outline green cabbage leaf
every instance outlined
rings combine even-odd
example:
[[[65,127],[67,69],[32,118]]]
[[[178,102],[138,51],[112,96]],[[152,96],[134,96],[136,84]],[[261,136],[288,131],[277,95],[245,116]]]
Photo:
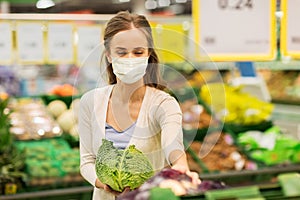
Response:
[[[113,146],[113,142],[109,141],[105,139],[102,139],[102,144],[99,148],[96,158],[96,173],[98,178],[101,182],[110,186],[113,190],[121,192],[123,191],[125,187],[129,187],[131,190],[135,189],[141,185],[154,175],[154,171],[152,166],[150,162],[146,156],[139,150],[134,146],[136,145],[131,145],[125,149],[118,149]]]

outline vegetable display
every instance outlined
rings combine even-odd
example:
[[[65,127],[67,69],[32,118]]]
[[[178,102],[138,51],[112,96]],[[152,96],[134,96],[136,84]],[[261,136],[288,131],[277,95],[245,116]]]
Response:
[[[268,166],[283,164],[291,164],[300,162],[300,142],[294,138],[290,136],[283,134],[278,126],[274,126],[262,132],[260,131],[249,131],[238,134],[237,143],[248,153],[251,158],[261,162]]]
[[[101,182],[110,186],[113,190],[121,192],[128,186],[131,190],[136,188],[143,184],[146,181],[153,176],[154,172],[153,168],[150,162],[146,156],[133,145],[131,145],[125,149],[118,149],[113,146],[113,142],[103,139],[102,144],[99,149],[96,158],[96,172],[97,176]]]
[[[170,168],[165,168],[151,178],[141,186],[137,189],[129,192],[125,194],[118,197],[117,200],[157,200],[163,199],[178,200],[180,196],[190,196],[199,194],[209,190],[224,189],[228,187],[221,182],[216,181],[204,180],[199,184],[193,184],[191,178],[184,173]],[[158,197],[157,192],[160,192],[160,195]]]
[[[80,161],[78,149],[72,149],[68,143],[64,139],[60,138],[49,138],[47,139],[36,140],[18,141],[15,142],[16,146],[20,152],[22,152],[25,157],[26,171],[28,175],[28,185],[39,179],[41,185],[41,179],[45,179],[54,180],[58,178],[70,175],[74,176],[79,174],[79,165]]]
[[[242,125],[252,125],[261,123],[269,120],[275,106],[271,103],[263,101],[254,96],[242,91],[242,87],[237,87],[224,84],[216,83],[211,83],[203,86],[200,91],[200,98],[207,104],[208,104],[215,113],[217,118],[226,123],[230,123]]]
[[[257,164],[247,158],[246,154],[242,152],[236,144],[234,144],[234,138],[228,133],[217,131],[209,133],[205,136],[204,141],[193,141],[189,147],[199,159],[203,162],[210,172],[224,172],[234,170],[240,171],[245,169],[248,170],[253,170],[257,169]],[[192,152],[188,151],[187,154],[188,162],[190,170],[195,171],[199,173],[205,173],[204,169],[195,161],[193,157]]]

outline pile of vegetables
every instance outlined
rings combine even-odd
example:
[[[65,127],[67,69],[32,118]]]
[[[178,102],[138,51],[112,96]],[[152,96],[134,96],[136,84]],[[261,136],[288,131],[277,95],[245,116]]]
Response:
[[[210,83],[212,84],[207,84],[202,87],[200,93],[200,97],[204,102],[210,106],[212,110],[216,115],[217,118],[226,123],[229,123],[243,125],[255,125],[269,120],[270,117],[274,108],[274,105],[268,102],[263,101],[249,94],[241,91],[242,87],[236,87],[220,83]]]
[[[162,199],[175,200],[180,200],[179,196],[183,196],[196,195],[204,192],[209,190],[224,189],[228,187],[221,182],[206,180],[197,185],[193,184],[191,178],[185,174],[173,169],[169,168],[165,168],[151,178],[141,186],[137,189],[129,192],[125,194],[118,197],[118,200],[158,200]]]
[[[190,143],[189,150],[191,151],[187,151],[188,164],[190,169],[199,173],[205,173],[205,169],[199,165],[194,157],[195,156],[200,159],[207,168],[208,172],[222,172],[234,170],[240,171],[245,169],[249,170],[253,170],[257,169],[257,164],[247,158],[246,154],[242,152],[238,146],[234,142],[234,138],[228,133],[217,131],[206,134],[204,141],[194,141]]]
[[[18,151],[14,144],[14,140],[13,136],[9,133],[10,123],[10,115],[12,111],[9,107],[9,102],[10,100],[8,96],[2,95],[0,97],[0,194],[12,194],[16,193],[21,186],[22,182],[26,179],[26,175],[23,170],[24,170],[24,156],[22,152]]]
[[[49,138],[57,137],[61,135],[62,131],[58,124],[51,115],[47,112],[46,107],[41,100],[37,99],[29,98],[19,98],[13,103],[12,107],[13,111],[10,116],[11,122],[10,133],[14,135],[17,140],[27,140]]]
[[[15,144],[19,151],[22,152],[25,157],[26,170],[25,170],[28,176],[28,184],[33,185],[38,179],[38,184],[42,186],[42,179],[44,180],[48,179],[49,181],[54,180],[58,180],[63,177],[68,176],[74,176],[79,175],[79,166],[78,168],[80,162],[79,151],[78,149],[72,149],[69,145],[64,139],[60,138],[50,138],[48,139],[35,140],[21,141],[16,141]]]
[[[65,134],[65,136],[68,135],[72,137],[77,143],[79,139],[78,126],[78,120],[79,104],[80,100],[79,98],[75,98],[73,99],[67,99],[71,101],[68,101],[69,105],[67,105],[67,103],[60,99],[56,99],[51,101],[47,104],[47,111],[51,114]]]
[[[96,173],[98,178],[101,182],[110,186],[113,190],[121,192],[127,187],[128,187],[132,190],[140,186],[146,181],[153,176],[154,172],[153,168],[150,162],[146,156],[133,145],[131,145],[125,149],[118,149],[113,146],[113,142],[103,139],[102,144],[99,149],[96,158]]]
[[[73,85],[66,83],[65,84],[59,85],[55,85],[51,90],[49,93],[54,95],[61,96],[70,96],[77,95],[78,91],[77,90]]]
[[[239,134],[237,139],[237,143],[248,153],[251,158],[270,166],[273,165],[283,164],[300,163],[300,142],[294,138],[287,135],[282,134],[278,126],[274,126],[262,132],[260,131],[247,131]]]

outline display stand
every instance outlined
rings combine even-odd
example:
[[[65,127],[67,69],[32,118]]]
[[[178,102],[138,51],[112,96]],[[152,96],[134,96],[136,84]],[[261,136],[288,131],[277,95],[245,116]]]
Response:
[[[8,200],[27,199],[36,200],[41,199],[45,199],[49,200],[52,199],[54,200],[73,199],[90,200],[93,189],[93,187],[91,186],[79,186],[81,187],[76,187],[60,189],[47,190],[36,192],[28,192],[11,195],[7,195],[1,196],[0,197],[1,200]]]

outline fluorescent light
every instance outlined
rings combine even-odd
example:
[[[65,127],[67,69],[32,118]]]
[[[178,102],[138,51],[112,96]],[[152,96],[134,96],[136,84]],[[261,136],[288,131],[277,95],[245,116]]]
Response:
[[[114,4],[118,4],[130,2],[130,0],[112,0],[111,2]],[[100,1],[101,0],[99,0],[99,1]]]
[[[39,9],[44,9],[49,8],[55,5],[55,3],[51,0],[38,0],[36,4],[36,7]]]
[[[170,4],[171,3],[170,0],[158,0],[158,6],[161,7],[168,7]]]
[[[156,9],[157,7],[157,2],[153,0],[146,0],[145,3],[145,8],[151,10],[152,9]]]
[[[186,3],[188,1],[186,0],[175,0],[176,3]]]

